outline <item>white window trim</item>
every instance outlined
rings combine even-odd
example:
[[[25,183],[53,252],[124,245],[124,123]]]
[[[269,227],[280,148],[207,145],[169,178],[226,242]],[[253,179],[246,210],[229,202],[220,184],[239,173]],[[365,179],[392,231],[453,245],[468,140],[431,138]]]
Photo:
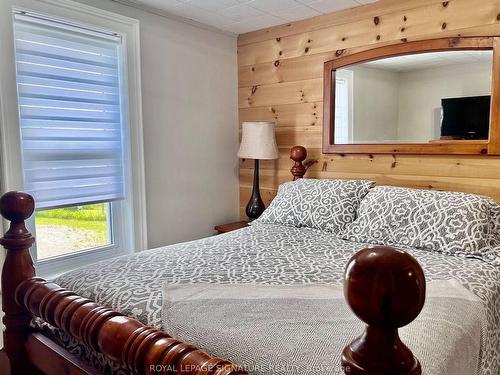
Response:
[[[37,12],[73,20],[105,29],[111,29],[123,35],[126,60],[128,103],[128,121],[130,166],[130,205],[124,205],[122,212],[131,219],[122,221],[129,223],[121,229],[133,235],[132,247],[129,252],[147,249],[147,231],[143,140],[140,53],[139,21],[134,19],[68,0],[11,0],[11,4],[0,4],[0,47],[2,51],[0,58],[0,140],[1,150],[0,161],[1,191],[22,190],[23,185],[19,120],[18,115],[17,88],[15,74],[15,60],[13,28],[13,10]],[[50,261],[40,262],[39,273],[43,275],[52,275],[80,265],[90,263],[121,254],[110,248],[102,250],[77,253]]]
[[[348,94],[348,142],[353,144],[354,120],[354,97],[353,93],[354,89],[354,71],[347,69],[343,69],[335,71],[335,78],[339,78],[343,79],[347,82]]]

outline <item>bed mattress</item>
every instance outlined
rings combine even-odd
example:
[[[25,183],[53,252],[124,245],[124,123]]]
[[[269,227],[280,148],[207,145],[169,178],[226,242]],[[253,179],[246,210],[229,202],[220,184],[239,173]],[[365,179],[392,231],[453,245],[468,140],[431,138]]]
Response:
[[[162,330],[162,289],[164,284],[193,284],[197,283],[283,285],[310,284],[341,284],[345,266],[350,258],[359,250],[370,245],[342,240],[329,233],[311,229],[268,224],[258,224],[234,232],[199,240],[159,248],[98,263],[69,272],[53,280],[61,286],[157,328]],[[464,258],[416,249],[404,249],[417,258],[424,270],[427,280],[456,280],[481,300],[486,312],[486,324],[485,335],[482,339],[480,357],[481,375],[498,375],[500,371],[500,268],[476,259]],[[106,373],[113,374],[128,373],[116,364],[103,361],[101,357],[81,346],[61,331],[44,325],[42,329],[49,330],[70,350],[89,359]],[[218,356],[211,348],[201,346],[205,351]]]

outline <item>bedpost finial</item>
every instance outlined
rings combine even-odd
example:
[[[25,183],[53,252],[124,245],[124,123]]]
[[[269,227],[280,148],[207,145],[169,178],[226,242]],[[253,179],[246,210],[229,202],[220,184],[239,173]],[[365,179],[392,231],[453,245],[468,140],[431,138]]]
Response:
[[[302,163],[307,157],[307,151],[305,147],[301,146],[295,146],[291,148],[290,154],[290,158],[297,163]]]
[[[301,146],[294,146],[290,151],[290,158],[295,162],[293,168],[292,166],[291,172],[293,176],[293,180],[302,179],[305,174],[307,170],[306,165],[305,167],[304,162],[307,157],[307,151],[305,147]]]
[[[12,191],[3,195],[0,199],[0,212],[3,217],[8,220],[15,223],[19,223],[24,221],[30,217],[33,214],[35,205],[34,200],[32,196],[26,193],[14,191]]]
[[[377,373],[405,375],[416,375],[421,374],[421,366],[410,350],[403,344],[399,338],[397,329],[410,323],[418,316],[422,309],[425,301],[425,278],[422,268],[413,257],[404,251],[388,247],[374,247],[361,250],[351,258],[346,268],[344,283],[344,294],[349,305],[353,311],[367,326],[365,333],[356,339],[343,350],[342,357],[342,363],[347,373],[356,375]]]
[[[2,245],[8,250],[24,250],[29,248],[34,242],[34,238],[25,226],[25,220],[27,219],[33,214],[35,206],[34,200],[32,196],[22,192],[12,191],[3,195],[0,199],[0,213],[6,220],[10,221],[10,225],[9,229],[0,240],[0,245]]]

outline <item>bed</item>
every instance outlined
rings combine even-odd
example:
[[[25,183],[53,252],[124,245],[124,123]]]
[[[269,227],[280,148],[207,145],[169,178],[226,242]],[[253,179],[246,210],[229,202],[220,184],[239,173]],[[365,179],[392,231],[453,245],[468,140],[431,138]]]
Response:
[[[0,364],[12,374],[84,374],[175,373],[165,364],[173,364],[177,373],[202,374],[304,374],[376,373],[348,371],[341,360],[341,352],[365,327],[352,313],[352,320],[346,316],[354,335],[327,328],[335,322],[326,319],[323,326],[310,327],[316,334],[296,333],[284,337],[291,340],[282,348],[283,339],[276,333],[277,340],[245,341],[246,330],[230,330],[231,325],[245,324],[244,318],[230,320],[219,300],[189,305],[185,295],[192,295],[197,285],[216,285],[255,288],[273,286],[281,294],[288,293],[287,288],[311,288],[333,286],[327,293],[335,293],[334,286],[342,286],[347,265],[361,248],[372,248],[374,244],[336,235],[320,229],[272,223],[257,222],[247,228],[214,237],[160,248],[91,265],[68,273],[49,283],[34,277],[27,249],[33,240],[22,223],[28,211],[29,197],[15,195],[13,209],[1,211],[13,223],[15,239],[6,237],[2,243],[9,251],[3,274],[3,298],[7,319],[6,347]],[[472,256],[454,255],[407,246],[399,246],[418,261],[425,272],[429,298],[433,297],[431,285],[438,287],[438,281],[453,280],[470,295],[471,315],[480,307],[481,313],[474,322],[480,325],[467,330],[447,316],[447,326],[436,318],[436,312],[424,311],[416,321],[401,330],[402,340],[412,344],[416,357],[421,359],[423,374],[456,374],[467,366],[469,352],[461,346],[474,335],[479,347],[469,349],[477,354],[477,364],[469,364],[477,375],[497,375],[500,370],[500,268],[494,263]],[[305,150],[298,148],[291,153],[295,163],[292,173],[297,179],[303,177],[307,166]],[[245,301],[241,306],[257,306],[250,316],[267,316],[268,306]],[[441,329],[442,335],[431,352],[426,350],[426,342]],[[329,371],[308,369],[306,357],[322,364]],[[180,304],[166,304],[170,294],[181,293]],[[296,323],[294,315],[285,307],[280,318]],[[308,315],[299,319],[320,320],[312,317],[316,312],[305,310]],[[270,366],[266,370],[251,368],[254,364]],[[297,350],[292,358],[287,354],[292,347]],[[366,289],[378,288],[374,283],[362,287]],[[335,308],[343,310],[343,298]],[[458,301],[458,296],[451,296],[449,301]],[[172,315],[165,316],[169,307]],[[464,326],[468,320],[462,316]],[[453,284],[446,284],[441,291]]]

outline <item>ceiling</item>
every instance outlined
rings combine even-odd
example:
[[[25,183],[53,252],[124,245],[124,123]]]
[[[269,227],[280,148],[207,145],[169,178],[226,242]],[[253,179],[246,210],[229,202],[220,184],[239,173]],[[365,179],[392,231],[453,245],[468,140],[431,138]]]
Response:
[[[339,10],[374,2],[378,0],[111,0],[155,12],[162,12],[216,28],[229,33],[240,34],[264,28],[304,19]]]
[[[491,64],[493,60],[493,53],[491,50],[487,51],[476,50],[478,51],[455,51],[428,53],[401,56],[389,58],[368,62],[363,64],[364,66],[396,72],[406,72],[425,69],[438,66],[484,62],[489,61]]]

